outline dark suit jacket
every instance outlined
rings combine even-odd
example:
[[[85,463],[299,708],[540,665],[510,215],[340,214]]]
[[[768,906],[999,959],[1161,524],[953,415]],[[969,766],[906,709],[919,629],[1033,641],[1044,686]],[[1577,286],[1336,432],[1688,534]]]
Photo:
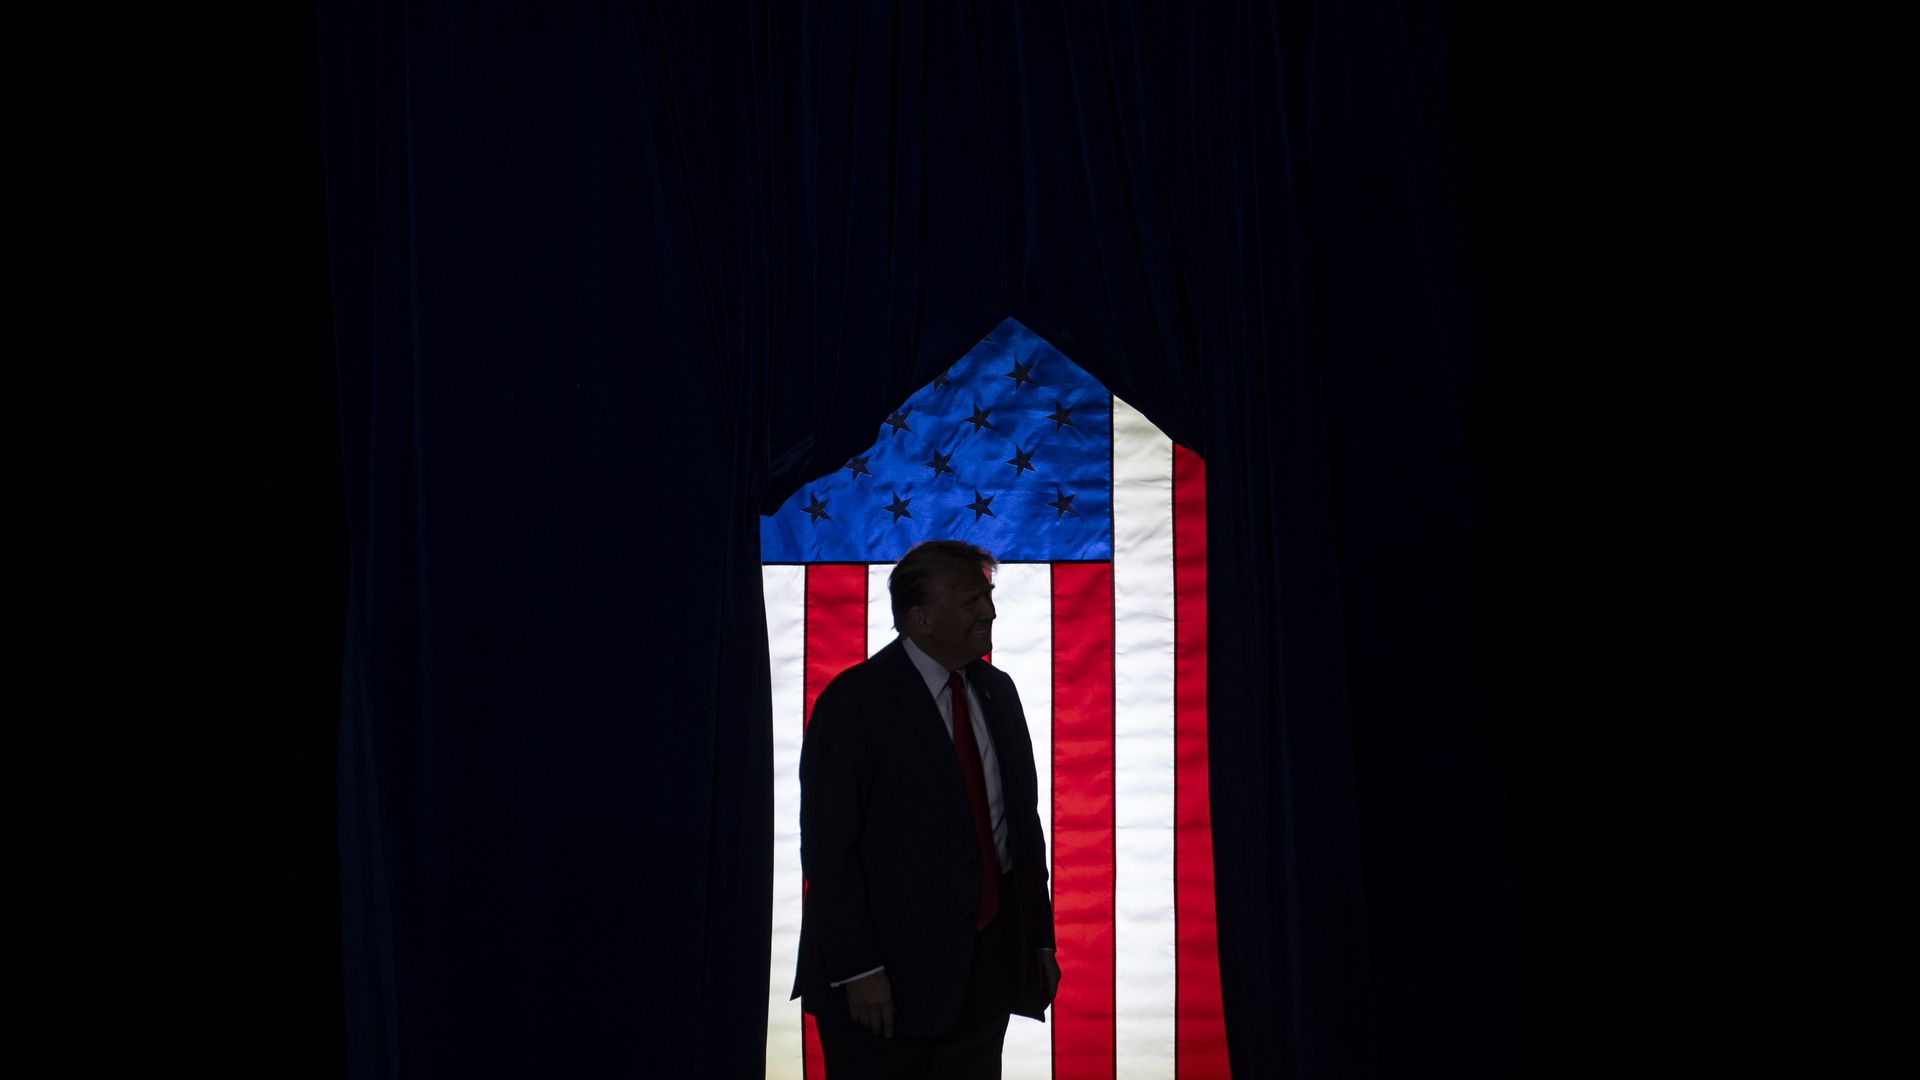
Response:
[[[838,676],[820,694],[810,718],[801,753],[802,859],[807,885],[794,992],[809,1013],[844,1007],[844,993],[828,984],[885,965],[895,998],[897,1035],[932,1035],[948,1029],[959,1015],[969,976],[978,903],[979,853],[960,769],[938,707],[899,639]],[[998,760],[1015,895],[1001,897],[1003,913],[1017,915],[1019,971],[1013,1012],[1042,1019],[1047,1003],[1036,952],[1054,945],[1046,854],[1037,809],[1037,780],[1027,723],[1011,678],[982,660],[964,670],[981,706]]]

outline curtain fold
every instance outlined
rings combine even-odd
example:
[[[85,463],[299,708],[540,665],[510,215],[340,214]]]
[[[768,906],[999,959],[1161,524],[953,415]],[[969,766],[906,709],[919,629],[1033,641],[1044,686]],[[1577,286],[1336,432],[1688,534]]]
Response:
[[[339,770],[350,1065],[355,1075],[741,1075],[758,1066],[758,1017],[740,1006],[764,986],[766,925],[770,805],[767,685],[752,513],[765,409],[753,379],[764,330],[750,289],[763,247],[748,26],[733,13],[606,7],[339,4],[322,9],[322,47],[352,561]]]

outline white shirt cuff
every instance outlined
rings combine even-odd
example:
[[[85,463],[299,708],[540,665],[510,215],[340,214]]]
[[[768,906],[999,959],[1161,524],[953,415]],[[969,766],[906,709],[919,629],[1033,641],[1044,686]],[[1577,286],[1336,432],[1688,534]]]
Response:
[[[884,964],[869,970],[842,980],[831,982],[830,987],[837,988],[884,970]]]

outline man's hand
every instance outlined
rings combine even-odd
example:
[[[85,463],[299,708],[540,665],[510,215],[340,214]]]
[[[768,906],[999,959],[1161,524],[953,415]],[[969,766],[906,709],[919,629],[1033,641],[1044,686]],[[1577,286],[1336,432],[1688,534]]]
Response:
[[[891,987],[886,972],[882,970],[848,983],[845,987],[851,1016],[855,1023],[864,1027],[874,1034],[889,1038],[893,1035],[895,1013]]]
[[[1050,1004],[1054,999],[1061,975],[1053,950],[1041,949],[1039,953],[1039,960],[1042,977],[1046,988],[1046,999]]]

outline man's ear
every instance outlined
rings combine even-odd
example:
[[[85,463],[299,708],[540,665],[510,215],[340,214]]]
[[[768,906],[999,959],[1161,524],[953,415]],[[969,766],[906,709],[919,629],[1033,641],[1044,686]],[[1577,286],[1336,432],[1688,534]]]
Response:
[[[905,625],[902,629],[917,635],[925,635],[927,617],[923,606],[914,606],[909,609],[905,617]]]

